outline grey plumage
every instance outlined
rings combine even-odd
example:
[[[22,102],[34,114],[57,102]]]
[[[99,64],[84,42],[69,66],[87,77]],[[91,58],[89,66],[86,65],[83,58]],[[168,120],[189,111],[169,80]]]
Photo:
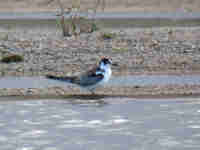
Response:
[[[73,81],[72,83],[74,83],[84,87],[91,86],[96,84],[103,79],[104,76],[101,74],[96,75],[95,73],[95,75],[91,74],[86,74],[84,75],[83,75]]]
[[[52,75],[46,75],[46,78],[60,81],[63,81],[79,85],[80,86],[85,87],[94,85],[103,79],[104,76],[101,74],[99,74],[97,75],[91,72],[89,74],[85,74],[87,73],[81,75],[81,76],[63,77],[56,76]]]
[[[75,76],[67,77],[69,76],[61,77],[60,77],[52,75],[47,75],[46,78],[56,80],[67,82],[79,85],[79,86],[84,87],[91,91],[93,94],[93,90],[98,86],[100,86],[107,82],[110,78],[112,73],[110,65],[111,65],[111,61],[110,60],[106,58],[102,58],[98,66],[90,70],[85,72],[84,74],[80,74],[79,76]]]

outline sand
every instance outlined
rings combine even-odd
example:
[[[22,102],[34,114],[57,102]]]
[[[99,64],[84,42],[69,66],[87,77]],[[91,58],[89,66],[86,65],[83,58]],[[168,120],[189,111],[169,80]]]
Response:
[[[118,0],[106,0],[105,7],[104,11],[109,12],[199,12],[200,10],[200,1],[198,0],[124,0],[126,1]],[[3,12],[30,12],[49,11],[57,11],[59,10],[57,0],[33,0],[35,1],[29,0],[7,0],[5,1],[1,1],[0,7],[0,11]],[[79,0],[61,0],[62,4],[63,5],[65,9],[69,8],[73,6],[78,7],[80,6],[81,10],[92,9],[94,8],[94,1],[92,0],[81,0],[80,2],[76,2]],[[103,8],[99,7],[98,9],[99,11]],[[100,6],[103,6],[103,2],[102,5]]]
[[[37,28],[25,29],[0,26],[0,57],[14,53],[24,56],[25,60],[21,63],[14,63],[10,64],[0,63],[0,73],[1,77],[6,76],[36,76],[48,74],[65,75],[72,75],[80,73],[83,70],[90,68],[91,64],[95,64],[103,56],[111,57],[116,65],[113,68],[113,76],[144,74],[200,74],[200,27],[184,27],[144,28],[124,29],[126,30],[112,29],[106,30],[106,32],[114,32],[118,36],[110,40],[102,40],[101,35],[104,30],[97,31],[91,34],[83,34],[78,37],[74,37],[62,38],[60,31],[58,29],[50,30],[47,28]],[[200,4],[200,0],[129,0],[125,1],[117,0],[108,0],[104,11],[109,12],[188,12],[199,12]],[[122,96],[120,95],[131,96],[189,96],[200,95],[200,89],[199,85],[188,86],[173,85],[171,86],[132,87],[119,88],[101,89],[96,94],[103,95]],[[56,3],[49,0],[7,0],[0,3],[0,12],[43,12],[47,11],[55,12],[60,11]],[[49,89],[0,89],[0,96],[34,96],[63,95],[67,96],[75,94],[85,94],[75,88],[74,90],[70,88],[64,89],[60,87],[54,87]],[[80,5],[83,10],[94,8],[91,0],[83,0]],[[65,9],[71,7],[72,3],[67,0],[62,0]]]

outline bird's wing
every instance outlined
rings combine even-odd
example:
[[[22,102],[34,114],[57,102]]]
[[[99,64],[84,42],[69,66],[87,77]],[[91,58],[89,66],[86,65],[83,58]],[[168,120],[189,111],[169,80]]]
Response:
[[[76,82],[74,83],[76,83],[82,86],[90,86],[95,84],[102,80],[104,76],[102,72],[104,71],[102,70],[98,67],[97,67],[95,68],[94,68],[88,71],[81,75],[79,79],[74,81]]]
[[[99,67],[94,67],[94,68],[85,73],[86,74],[89,76],[93,77],[94,76],[101,74],[102,74],[106,71],[103,70]]]
[[[92,69],[79,76],[65,77],[60,77],[52,75],[46,75],[46,78],[55,80],[64,81],[80,85],[81,86],[90,86],[95,84],[102,80],[104,77],[103,72],[105,71],[99,68],[100,67],[96,67]]]

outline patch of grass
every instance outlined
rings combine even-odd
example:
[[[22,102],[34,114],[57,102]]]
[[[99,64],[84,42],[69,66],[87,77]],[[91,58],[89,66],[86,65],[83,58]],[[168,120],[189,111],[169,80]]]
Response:
[[[91,31],[94,32],[98,30],[99,30],[99,28],[96,23],[92,23],[91,26]]]
[[[101,37],[105,40],[107,40],[112,39],[116,37],[116,34],[114,33],[105,33],[105,32],[101,34]]]
[[[6,63],[20,62],[24,61],[24,60],[23,56],[15,54],[11,54],[13,55],[4,56],[2,57],[1,62]]]
[[[115,51],[127,51],[129,49],[127,48],[115,47],[113,47],[112,50]]]

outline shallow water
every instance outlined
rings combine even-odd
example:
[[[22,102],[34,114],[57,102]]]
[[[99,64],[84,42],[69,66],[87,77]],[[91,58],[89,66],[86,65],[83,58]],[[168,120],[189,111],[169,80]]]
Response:
[[[100,150],[104,149],[115,150],[120,150],[124,149],[129,150],[159,150],[163,149],[168,150],[200,150],[200,101],[197,99],[188,99],[185,101],[182,99],[168,99],[164,100],[144,99],[143,100],[123,98],[106,98],[97,100],[75,99],[49,99],[37,100],[33,99],[17,101],[10,101],[9,98],[1,98],[0,103],[0,148],[6,150],[14,149],[27,150],[43,149],[44,150],[64,150],[68,149],[73,150],[81,150],[85,149],[90,150]]]
[[[180,76],[176,75],[140,75],[136,76],[128,76],[116,77],[112,77],[111,79],[106,86],[114,86],[118,87],[129,86],[144,86],[163,85],[199,85],[200,83],[200,76],[198,75],[184,75]],[[64,82],[51,80],[43,77],[1,77],[0,80],[0,88],[43,88],[55,86],[67,86],[70,84],[66,82]]]
[[[162,13],[150,12],[152,13],[138,12],[133,12],[135,13],[127,12],[97,12],[95,16],[96,19],[110,19],[114,18],[118,19],[122,18],[131,19],[150,19],[155,18],[172,19],[176,20],[177,19],[199,19],[200,17],[200,13],[196,12],[189,12],[191,13],[185,12],[180,12],[172,13],[168,12]],[[33,19],[37,20],[39,19],[44,20],[48,20],[55,19],[58,17],[56,13],[54,12],[25,12],[27,13],[19,12],[14,13],[12,12],[2,12],[0,15],[0,20],[6,19],[4,20],[21,19],[28,20]],[[80,16],[86,16],[90,18],[94,18],[94,14],[90,13],[81,13]],[[65,14],[66,18],[70,16],[69,15]]]
[[[200,24],[200,13],[186,13],[182,12],[172,13],[141,13],[143,12],[138,13],[134,12],[135,13],[125,13],[121,12],[117,13],[117,12],[113,13],[104,12],[100,13],[97,13],[95,16],[96,21],[98,21],[98,26],[101,26],[107,28],[119,28],[146,27],[153,27],[174,26],[199,26]],[[1,26],[9,26],[9,28],[15,26],[13,27],[26,28],[28,25],[28,28],[39,28],[43,27],[43,28],[47,27],[52,29],[53,28],[57,28],[56,21],[59,17],[54,13],[50,12],[32,13],[12,13],[6,12],[0,14],[0,22]],[[79,16],[86,16],[90,18],[94,18],[94,15],[88,14],[82,14]],[[66,18],[70,16],[66,15]]]

